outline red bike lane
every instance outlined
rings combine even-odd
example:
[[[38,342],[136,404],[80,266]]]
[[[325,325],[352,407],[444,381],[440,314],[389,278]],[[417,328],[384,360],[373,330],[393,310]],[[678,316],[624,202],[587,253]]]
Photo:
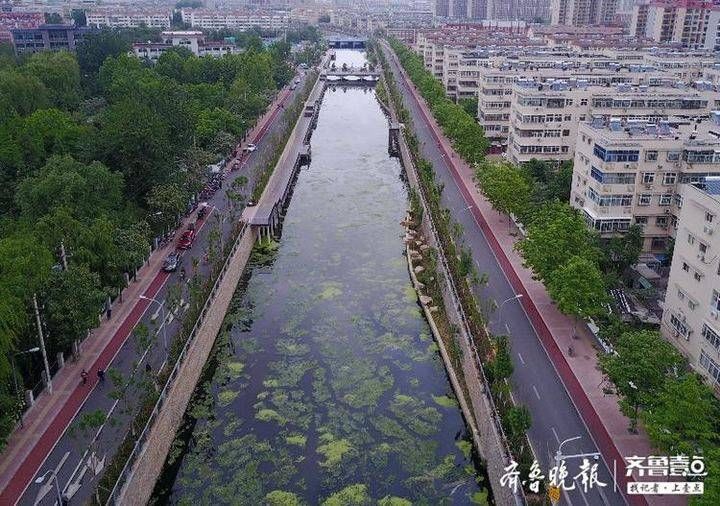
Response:
[[[151,303],[148,299],[139,299],[114,333],[112,337],[88,371],[89,383],[81,388],[80,381],[73,390],[60,410],[55,413],[52,420],[15,472],[5,488],[0,493],[0,505],[14,505],[19,501],[35,475],[53,450],[55,446],[99,382],[97,370],[106,370],[112,362]],[[262,139],[275,119],[290,94],[290,90],[286,88],[276,106],[262,119],[260,127],[254,134],[252,142],[257,143]],[[171,275],[161,270],[155,277],[143,293],[145,297],[154,298]]]
[[[516,293],[524,295],[520,301],[528,316],[546,352],[565,387],[571,399],[602,455],[612,474],[613,470],[612,462],[624,463],[624,459],[569,365],[541,314],[525,287],[487,221],[478,207],[473,205],[473,198],[453,160],[453,156],[447,150],[433,120],[428,116],[425,106],[402,66],[398,63],[401,74],[434,138],[445,157],[445,161],[455,182],[493,252],[505,275]],[[616,477],[618,485],[630,505],[645,506],[649,503],[642,495],[626,495],[626,484],[631,480],[621,471]]]
[[[92,392],[99,381],[97,374],[97,370],[106,370],[126,341],[132,330],[146,311],[151,301],[140,299],[127,316],[89,370],[89,384],[83,387],[79,384],[72,392],[63,406],[55,415],[53,420],[24,460],[7,486],[0,495],[0,504],[15,504],[22,495],[33,477],[52,451],[58,441]],[[152,298],[157,294],[169,277],[169,273],[159,272],[142,295]]]

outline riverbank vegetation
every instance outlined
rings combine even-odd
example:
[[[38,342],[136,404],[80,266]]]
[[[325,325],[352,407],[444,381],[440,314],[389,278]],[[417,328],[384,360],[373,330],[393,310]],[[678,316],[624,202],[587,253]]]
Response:
[[[508,215],[508,227],[513,216],[524,230],[524,236],[516,245],[525,263],[544,284],[559,310],[575,319],[576,323],[592,318],[600,327],[600,335],[615,349],[613,354],[599,354],[601,367],[611,385],[606,389],[619,393],[621,410],[630,418],[632,431],[642,422],[654,446],[669,454],[702,455],[709,470],[705,482],[705,494],[691,499],[692,504],[703,505],[717,504],[720,500],[720,425],[718,418],[720,404],[710,388],[686,363],[670,344],[657,332],[624,323],[615,315],[608,312],[608,289],[621,284],[624,275],[637,261],[642,249],[641,229],[635,224],[624,234],[605,240],[588,228],[584,218],[568,204],[572,175],[572,163],[555,164],[534,160],[519,167],[503,161],[483,160],[475,164],[478,185],[495,209]],[[415,84],[430,105],[442,89],[442,85],[423,69],[421,59],[394,40],[392,45]],[[446,132],[456,145],[458,133]],[[478,162],[462,155],[469,163]]]
[[[533,459],[527,439],[526,432],[530,425],[530,417],[528,412],[520,407],[516,408],[510,394],[508,379],[512,372],[512,367],[504,367],[500,364],[509,364],[509,341],[502,336],[492,336],[487,332],[484,316],[473,293],[473,286],[482,281],[474,270],[469,252],[458,242],[462,234],[462,227],[452,222],[449,211],[443,208],[441,201],[443,187],[436,182],[434,169],[431,163],[423,159],[419,150],[419,143],[413,129],[409,112],[404,106],[392,74],[389,70],[383,51],[379,49],[375,51],[384,68],[384,77],[391,103],[395,106],[399,119],[405,126],[403,132],[418,172],[420,186],[426,198],[428,210],[434,221],[443,254],[445,258],[465,313],[472,338],[482,361],[481,367],[496,373],[487,375],[492,395],[513,456],[525,472],[529,469]],[[484,147],[481,154],[477,151],[473,151],[480,160],[484,154]],[[466,112],[460,108],[458,113],[467,116]],[[522,410],[522,417],[518,416],[517,408]],[[421,82],[425,82],[428,87],[427,80],[423,77]],[[413,59],[406,55],[406,60]]]
[[[11,379],[11,355],[38,346],[31,300],[36,294],[51,364],[57,352],[70,353],[74,342],[82,340],[97,321],[107,299],[116,297],[150,253],[151,238],[173,227],[204,182],[207,165],[225,157],[271,100],[277,88],[291,79],[289,44],[277,43],[267,48],[253,42],[244,53],[217,58],[199,58],[180,48],[165,52],[155,66],[126,55],[128,37],[123,31],[106,31],[91,35],[75,56],[68,53],[43,53],[17,59],[4,54],[0,59],[0,177],[4,190],[0,198],[0,440],[1,447],[22,408],[22,394],[16,395]],[[36,352],[17,356],[16,365],[21,388],[40,389],[41,359]]]

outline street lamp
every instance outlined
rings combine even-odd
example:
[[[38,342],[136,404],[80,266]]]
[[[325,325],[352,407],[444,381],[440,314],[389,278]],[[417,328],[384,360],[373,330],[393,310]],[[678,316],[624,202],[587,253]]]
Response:
[[[562,461],[573,458],[584,458],[591,457],[595,460],[598,460],[600,455],[599,452],[579,453],[580,454],[562,455],[562,446],[567,443],[581,439],[581,436],[576,436],[563,440],[559,445],[554,458],[557,467]]]
[[[158,304],[162,312],[163,324],[162,322],[163,336],[163,342],[166,354],[168,350],[167,344],[166,325],[167,323],[164,302],[165,301],[161,302],[153,298],[142,295],[140,295],[139,298]]]
[[[506,299],[498,306],[497,311],[498,311],[497,316],[496,323],[500,323],[500,317],[503,306],[507,303],[516,300],[523,298],[523,294],[517,294],[513,296]]]
[[[34,347],[24,351],[18,352],[11,354],[11,367],[13,376],[14,386],[16,398],[20,397],[19,389],[18,385],[17,374],[15,366],[15,357],[21,355],[25,354],[34,353],[40,351],[40,347]],[[20,413],[19,418],[21,427],[23,427],[23,420],[22,413]]]
[[[65,502],[63,499],[60,488],[56,471],[54,469],[50,469],[44,474],[36,479],[35,482],[37,484],[42,484],[45,480],[49,473],[51,475],[54,482],[56,491],[58,504],[62,506]],[[39,500],[34,503],[38,504]]]

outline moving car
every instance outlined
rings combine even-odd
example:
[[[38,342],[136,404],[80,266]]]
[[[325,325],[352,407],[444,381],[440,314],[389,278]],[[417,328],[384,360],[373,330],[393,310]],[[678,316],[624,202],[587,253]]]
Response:
[[[162,270],[166,272],[172,272],[176,271],[180,264],[181,256],[180,252],[174,251],[167,256],[163,263]]]
[[[178,249],[185,250],[189,249],[192,245],[194,241],[195,235],[195,230],[186,230],[182,235],[178,243]]]
[[[245,151],[250,152],[254,152],[257,148],[256,144],[250,143],[245,147]]]
[[[197,214],[197,219],[199,220],[203,219],[206,215],[208,210],[208,206],[207,203],[201,203],[199,206]]]

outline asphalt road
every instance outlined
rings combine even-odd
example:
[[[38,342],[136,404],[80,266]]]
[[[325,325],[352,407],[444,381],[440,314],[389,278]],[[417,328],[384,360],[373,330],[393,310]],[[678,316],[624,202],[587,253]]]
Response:
[[[224,191],[236,177],[243,175],[249,178],[244,193],[249,197],[254,181],[254,172],[262,159],[274,149],[267,140],[282,130],[281,111],[271,121],[260,140],[256,142],[258,148],[246,160],[241,169],[228,173],[221,189],[208,201],[209,207],[216,207],[202,222],[193,245],[183,256],[183,263],[188,276],[192,273],[191,260],[194,256],[202,260],[208,241],[208,233],[218,221],[216,215],[224,210],[227,204]],[[75,482],[83,467],[81,460],[91,438],[72,437],[67,430],[60,438],[17,504],[28,505],[36,504],[47,505],[57,504],[55,489],[50,490],[37,504],[36,499],[42,486],[34,483],[36,478],[63,463],[57,472],[60,489],[66,491],[70,481]],[[95,446],[97,454],[108,463],[119,447],[129,426],[130,417],[125,412],[121,401],[114,409],[111,420],[102,427]],[[150,304],[144,311],[140,320],[150,328],[157,328],[158,333],[153,345],[142,359],[138,369],[144,372],[145,364],[150,364],[152,372],[157,372],[165,361],[166,354],[163,346],[162,313],[156,304]],[[108,394],[114,389],[109,377],[103,385],[99,384],[91,393],[77,416],[100,409],[105,413],[110,412],[116,402]],[[144,350],[137,350],[134,339],[129,337],[116,356],[111,367],[123,373],[126,377],[140,358]],[[89,469],[83,476],[80,488],[70,500],[70,504],[84,504],[91,498],[98,480]],[[182,281],[178,270],[166,278],[157,279],[162,285],[154,298],[161,302],[165,300],[169,286]],[[180,328],[182,311],[166,325],[168,343]],[[302,91],[306,76],[302,75],[300,83],[283,102],[288,105]],[[228,238],[232,227],[230,219],[222,221],[223,237]],[[206,278],[209,274],[209,266],[201,260],[199,268],[200,275]],[[182,296],[187,299],[187,287]],[[239,217],[242,209],[235,214]],[[175,242],[180,237],[177,232]]]
[[[514,369],[512,377],[512,392],[516,403],[528,406],[532,414],[532,426],[528,433],[533,450],[545,475],[553,464],[551,457],[563,440],[579,436],[579,440],[570,442],[563,447],[563,454],[591,453],[599,451],[566,391],[522,306],[515,301],[508,301],[501,309],[490,316],[490,329],[495,334],[506,334],[510,336]],[[405,107],[411,112],[414,130],[420,142],[423,157],[434,164],[437,181],[444,184],[442,200],[444,206],[450,210],[454,220],[464,226],[462,240],[471,252],[478,272],[488,274],[489,282],[476,293],[480,300],[494,300],[497,304],[516,296],[485,237],[468,208],[470,204],[465,201],[431,132],[392,58],[387,58],[402,94]],[[613,491],[612,468],[602,460],[590,460],[598,463],[599,480],[608,486],[583,492],[579,480],[575,484],[575,490],[564,493],[564,503],[574,505],[625,505],[625,499],[619,491]],[[579,472],[580,458],[567,461],[569,480]]]

